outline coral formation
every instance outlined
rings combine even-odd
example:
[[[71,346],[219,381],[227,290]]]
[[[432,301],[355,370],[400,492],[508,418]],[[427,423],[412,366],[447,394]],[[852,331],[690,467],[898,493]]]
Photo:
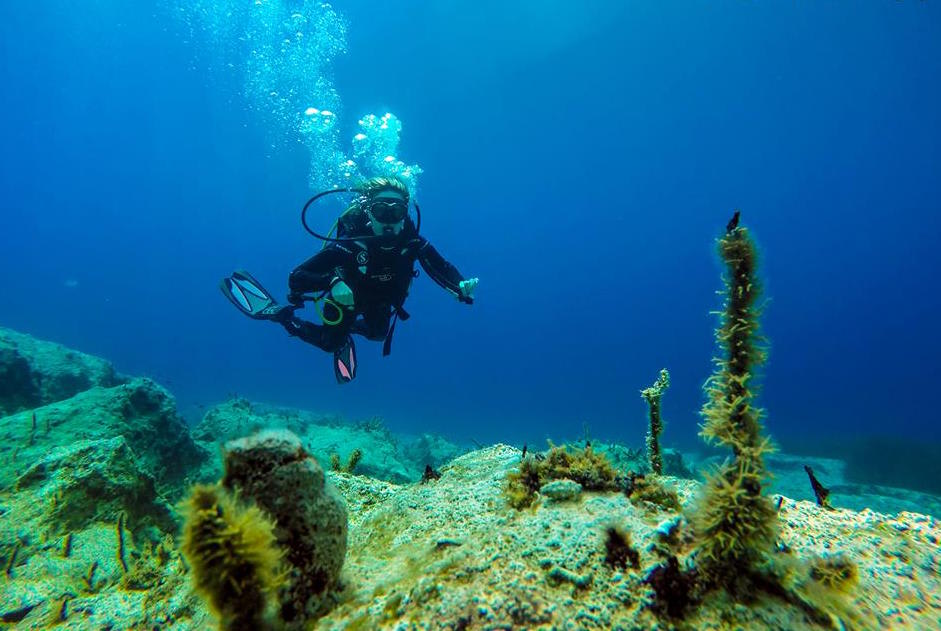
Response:
[[[663,423],[661,415],[661,400],[663,394],[670,384],[669,373],[665,368],[660,371],[658,378],[652,386],[641,391],[641,395],[648,405],[649,427],[646,443],[649,463],[652,472],[658,475],[662,475],[663,463],[660,449],[659,438],[663,428]]]
[[[332,603],[332,592],[337,587],[346,552],[348,520],[345,504],[325,477],[323,469],[304,449],[296,435],[286,431],[267,430],[226,444],[224,486],[253,501],[270,515],[276,524],[275,533],[279,545],[283,551],[287,574],[285,584],[279,596],[281,604],[280,615],[285,623],[300,627],[324,612]]]
[[[182,550],[191,568],[194,586],[203,595],[220,621],[222,629],[234,631],[248,631],[267,627],[266,610],[281,581],[279,570],[280,556],[273,531],[274,525],[256,506],[239,504],[228,491],[215,486],[196,485],[184,507],[185,517]]]
[[[719,254],[726,267],[724,305],[716,338],[721,350],[721,357],[714,359],[717,369],[704,386],[708,399],[701,412],[705,420],[700,433],[708,442],[717,442],[731,448],[734,458],[708,477],[703,495],[691,520],[698,537],[698,565],[712,583],[735,591],[772,549],[777,530],[776,513],[770,499],[761,493],[767,474],[762,457],[771,450],[768,443],[761,435],[763,411],[753,403],[756,393],[755,372],[766,356],[759,333],[760,287],[756,271],[757,263],[756,248],[746,228],[739,226],[737,218],[729,222],[729,229],[718,241]]]
[[[593,452],[590,446],[580,449],[569,450],[566,446],[554,446],[550,445],[550,450],[544,458],[528,457],[521,461],[518,470],[509,472],[506,478],[504,490],[509,504],[515,508],[520,509],[532,505],[542,487],[551,481],[565,479],[579,484],[586,491],[612,491],[620,489],[617,473],[604,455]]]

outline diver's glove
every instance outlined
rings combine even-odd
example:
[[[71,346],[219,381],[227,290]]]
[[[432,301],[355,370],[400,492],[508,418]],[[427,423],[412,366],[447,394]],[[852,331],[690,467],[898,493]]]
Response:
[[[344,308],[352,308],[354,304],[354,296],[352,291],[348,285],[342,280],[336,277],[331,284],[330,291],[332,300]]]
[[[472,299],[474,298],[474,293],[479,283],[479,278],[476,277],[460,281],[459,286],[460,293],[462,297]]]

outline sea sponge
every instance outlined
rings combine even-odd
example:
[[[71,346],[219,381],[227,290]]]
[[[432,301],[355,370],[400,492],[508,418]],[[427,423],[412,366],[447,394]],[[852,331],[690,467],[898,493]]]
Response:
[[[283,581],[280,569],[281,556],[273,533],[274,525],[256,506],[238,502],[232,494],[218,486],[195,485],[183,507],[184,519],[182,551],[191,568],[194,587],[206,600],[212,611],[219,619],[221,629],[233,631],[263,629],[271,627],[266,615],[269,603]]]
[[[739,226],[737,213],[718,242],[719,255],[727,268],[725,279],[724,306],[716,336],[722,355],[715,359],[716,370],[706,383],[707,402],[701,411],[705,421],[700,433],[707,441],[720,443],[732,448],[733,459],[707,478],[704,493],[691,520],[698,539],[698,561],[701,570],[714,585],[737,591],[765,555],[772,550],[777,532],[777,514],[769,499],[761,493],[767,474],[763,456],[771,450],[768,441],[762,437],[762,410],[753,404],[757,392],[753,381],[756,369],[765,360],[766,354],[759,331],[760,287],[757,275],[757,251],[747,229]]]
[[[266,430],[252,436],[228,442],[224,452],[225,474],[221,485],[239,493],[240,497],[250,498],[274,520],[276,541],[284,552],[286,575],[285,583],[279,593],[280,617],[288,628],[308,628],[311,622],[333,606],[347,547],[348,517],[345,502],[327,478],[319,463],[307,453],[298,437],[287,430]]]

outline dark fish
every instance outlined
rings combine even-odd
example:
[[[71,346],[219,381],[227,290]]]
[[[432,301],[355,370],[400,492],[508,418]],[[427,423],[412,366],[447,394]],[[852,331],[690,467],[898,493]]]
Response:
[[[727,224],[726,229],[727,233],[731,233],[733,231],[738,227],[739,223],[740,215],[740,211],[736,210],[733,216]]]
[[[436,480],[441,478],[441,474],[432,468],[430,464],[426,464],[426,467],[421,479],[420,483],[424,484],[425,483],[431,480]]]

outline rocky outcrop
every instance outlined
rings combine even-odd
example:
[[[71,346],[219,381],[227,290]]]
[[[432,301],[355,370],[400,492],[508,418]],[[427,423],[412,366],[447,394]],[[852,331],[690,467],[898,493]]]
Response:
[[[0,416],[42,406],[71,397],[94,386],[113,386],[125,381],[106,360],[79,352],[54,343],[36,339],[31,336],[0,327]]]
[[[196,474],[199,468],[212,454],[194,442],[185,423],[176,411],[174,401],[167,391],[149,379],[133,379],[127,383],[111,387],[94,387],[63,401],[0,418],[0,458],[6,459],[7,467],[0,467],[0,489],[7,487],[26,469],[30,467],[52,449],[79,441],[90,441],[122,437],[141,464],[142,473],[153,476],[161,492],[174,496],[180,493],[187,478]]]
[[[313,414],[306,411],[276,408],[250,402],[244,399],[232,399],[209,409],[192,433],[195,439],[208,448],[267,429],[286,429],[299,437],[305,449],[320,462],[328,463],[335,454],[345,463],[353,451],[358,449],[363,454],[355,469],[356,473],[400,483],[419,481],[426,464],[437,467],[464,451],[460,448],[438,437],[426,434],[411,441],[401,441],[386,428],[379,418],[351,425],[342,423],[335,417]]]

